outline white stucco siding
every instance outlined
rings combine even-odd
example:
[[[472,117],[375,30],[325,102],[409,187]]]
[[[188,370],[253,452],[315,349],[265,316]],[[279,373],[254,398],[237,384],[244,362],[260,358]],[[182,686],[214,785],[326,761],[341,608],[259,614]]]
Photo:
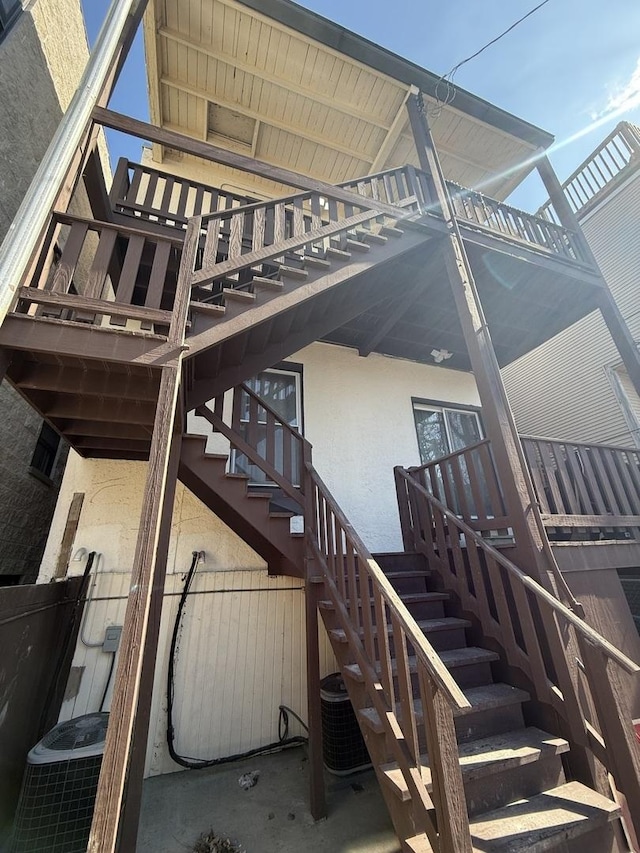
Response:
[[[420,465],[412,408],[412,397],[469,405],[480,405],[472,374],[390,358],[376,354],[361,358],[355,350],[317,342],[291,358],[303,364],[305,435],[312,445],[314,465],[370,551],[394,551],[402,548],[393,475],[394,465]]]
[[[615,393],[607,369],[620,362],[620,357],[601,315],[596,311],[504,369],[503,376],[520,432],[563,439],[633,445],[634,440]],[[640,174],[636,172],[635,176],[596,208],[582,223],[583,230],[635,340],[640,340],[640,300],[638,296],[638,272],[640,268]]]
[[[196,757],[217,758],[254,748],[277,739],[278,706],[285,703],[306,718],[306,682],[304,593],[300,579],[268,576],[264,562],[185,487],[178,483],[174,510],[146,766],[149,775],[178,770],[166,748],[166,681],[170,640],[183,581],[194,550],[205,550],[207,562],[198,569],[186,608],[180,635],[176,682],[175,721],[178,751]],[[473,377],[467,374],[373,355],[363,360],[355,351],[326,344],[313,344],[289,359],[303,365],[303,412],[306,437],[313,443],[314,464],[370,550],[393,550],[401,548],[392,466],[419,463],[411,400],[412,396],[476,406],[478,400]],[[84,459],[71,452],[39,578],[44,583],[53,577],[70,502],[75,491],[85,495],[73,551],[81,547],[101,553],[92,600],[88,605],[82,634],[88,643],[103,640],[106,626],[123,624],[146,472],[146,463]],[[109,671],[110,656],[99,647],[88,647],[79,639],[73,661],[74,673],[62,711],[62,719],[98,710]],[[325,632],[321,629],[321,674],[337,669]],[[84,561],[71,561],[70,572],[81,573]],[[191,419],[189,429],[202,428],[202,419]],[[301,733],[295,724],[291,733]]]

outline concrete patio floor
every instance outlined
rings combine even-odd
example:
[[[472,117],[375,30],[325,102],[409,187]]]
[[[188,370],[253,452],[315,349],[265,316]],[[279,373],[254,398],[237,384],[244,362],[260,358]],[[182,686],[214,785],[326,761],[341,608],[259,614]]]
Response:
[[[145,780],[137,849],[146,853],[182,853],[192,850],[199,835],[213,829],[217,835],[234,839],[249,853],[399,853],[399,844],[394,832],[373,769],[347,777],[336,777],[326,774],[328,819],[315,824],[308,809],[308,774],[305,748],[294,748],[283,752],[200,771],[185,771]],[[244,792],[238,784],[240,775],[258,769],[261,774],[256,786]]]

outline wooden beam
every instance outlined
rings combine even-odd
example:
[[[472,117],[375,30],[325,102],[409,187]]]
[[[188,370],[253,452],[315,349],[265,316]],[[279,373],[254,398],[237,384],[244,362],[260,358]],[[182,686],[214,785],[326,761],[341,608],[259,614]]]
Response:
[[[188,390],[186,403],[188,410],[194,409],[227,390],[234,387],[263,370],[277,364],[309,344],[321,338],[337,327],[359,315],[367,308],[388,298],[387,278],[381,274],[377,277],[373,271],[360,286],[356,285],[346,299],[327,299],[328,308],[305,322],[299,330],[291,332],[284,338],[262,348],[260,352],[247,354],[240,365],[217,367],[217,352],[211,351],[198,360],[196,378],[192,387]]]
[[[397,216],[399,208],[382,201],[362,196],[355,192],[280,167],[197,140],[184,134],[158,127],[112,111],[97,107],[93,114],[94,120],[103,126],[201,158],[205,160],[219,163],[296,189],[316,191],[330,198]]]
[[[113,302],[98,298],[89,298],[81,295],[60,293],[45,291],[29,287],[22,287],[17,294],[19,299],[27,300],[33,304],[39,304],[63,309],[74,310],[109,316],[123,316],[127,318],[166,325],[171,322],[171,311],[149,308],[142,306]]]
[[[149,451],[151,436],[149,436],[145,439],[137,438],[103,438],[91,436],[86,437],[81,436],[74,439],[73,444],[74,449],[80,452],[95,450],[112,451],[116,456],[118,451],[132,451],[144,453]]]
[[[181,408],[175,419],[169,461],[166,491],[158,541],[157,558],[153,578],[148,628],[143,658],[140,688],[131,753],[131,758],[122,813],[118,849],[119,853],[129,853],[136,850],[136,845],[142,797],[143,780],[147,749],[154,681],[156,659],[164,597],[167,561],[182,441],[182,427],[183,413]]]
[[[154,422],[155,403],[108,399],[80,398],[73,394],[63,395],[56,395],[51,402],[49,392],[35,392],[30,393],[30,397],[47,419],[65,419],[112,422],[117,423],[145,425],[151,426]]]
[[[52,319],[37,318],[13,314],[6,318],[0,329],[0,347],[22,351],[47,353],[52,355],[74,357],[83,359],[155,367],[162,367],[177,358],[177,351],[164,337],[147,333],[134,333],[98,326]]]
[[[534,491],[502,379],[493,344],[453,206],[424,111],[421,95],[413,92],[408,101],[409,117],[422,169],[430,175],[437,197],[438,206],[449,227],[449,235],[441,241],[450,284],[466,343],[482,406],[483,419],[503,488],[507,511],[512,519],[519,564],[545,587],[549,587],[549,575],[560,574],[545,534],[534,497]]]
[[[65,577],[68,569],[69,562],[71,558],[71,552],[75,538],[85,494],[81,492],[75,492],[70,503],[60,549],[56,565],[54,577],[60,579]]]
[[[24,390],[45,390],[81,396],[93,396],[149,402],[156,402],[159,376],[144,376],[109,372],[102,370],[76,368],[68,365],[54,365],[27,361],[17,370],[12,371],[10,380]]]
[[[262,322],[271,321],[278,315],[290,310],[307,300],[336,287],[349,279],[366,273],[374,268],[379,268],[384,262],[401,256],[420,245],[430,238],[426,232],[412,230],[405,233],[401,238],[390,240],[385,246],[378,246],[362,257],[358,256],[346,263],[338,265],[335,269],[276,297],[271,301],[262,303],[258,302],[237,315],[188,338],[189,351],[186,357],[190,358],[248,328]],[[262,252],[248,253],[243,256],[243,264],[249,258],[263,254],[274,254],[274,246],[269,246]],[[225,269],[226,262],[217,265],[215,269]]]
[[[73,443],[77,438],[94,436],[98,438],[131,439],[143,441],[150,441],[152,436],[152,430],[151,426],[94,421],[76,420],[58,420],[57,425],[59,431]]]
[[[165,504],[172,485],[167,488],[171,457],[172,439],[180,386],[182,356],[188,308],[191,290],[190,285],[200,228],[200,219],[194,219],[188,226],[168,341],[180,354],[176,363],[163,368],[157,406],[129,596],[124,623],[109,722],[87,853],[115,853],[126,781],[129,772],[143,666],[151,667],[151,679],[155,668],[157,641],[148,644],[150,617],[154,587],[164,581],[163,566],[167,552],[160,553],[160,544],[168,545],[168,538],[162,538],[163,523],[167,523]]]
[[[385,164],[393,148],[400,138],[407,120],[407,115],[406,106],[408,98],[411,93],[411,89],[409,88],[395,116],[391,125],[388,129],[385,137],[371,166],[371,173],[375,173],[381,171],[385,168]]]

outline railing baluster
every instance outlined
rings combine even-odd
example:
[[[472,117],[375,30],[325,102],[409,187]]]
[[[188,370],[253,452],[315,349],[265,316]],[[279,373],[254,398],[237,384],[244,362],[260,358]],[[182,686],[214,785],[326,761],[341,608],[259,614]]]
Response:
[[[442,853],[471,853],[472,849],[468,826],[469,822],[461,768],[458,756],[458,748],[454,720],[452,710],[441,691],[431,680],[423,667],[418,664],[418,675],[433,788],[432,795],[436,813],[439,838],[439,848]]]
[[[403,732],[410,754],[418,768],[420,764],[420,750],[413,694],[412,679],[407,649],[406,637],[402,627],[396,615],[391,613],[391,622],[394,640],[394,654],[396,666],[396,676],[398,684],[398,693],[401,710],[401,723]]]
[[[88,225],[84,223],[73,223],[64,246],[60,260],[53,275],[52,292],[66,294],[73,279],[78,261],[88,232]]]
[[[127,305],[131,304],[145,244],[145,238],[138,236],[133,236],[129,239],[115,294],[115,302]],[[126,317],[113,315],[109,318],[111,325],[126,326]]]

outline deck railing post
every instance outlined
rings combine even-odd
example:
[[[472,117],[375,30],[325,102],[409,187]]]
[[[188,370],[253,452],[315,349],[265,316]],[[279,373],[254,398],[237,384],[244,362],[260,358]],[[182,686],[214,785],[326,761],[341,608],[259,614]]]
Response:
[[[554,586],[551,577],[559,579],[560,573],[547,541],[539,514],[520,442],[470,264],[460,232],[453,205],[427,121],[422,94],[416,90],[409,98],[407,103],[411,125],[421,168],[430,174],[437,192],[440,211],[448,226],[448,234],[444,239],[445,263],[482,405],[483,418],[497,466],[510,525],[514,531],[520,564],[545,586]]]
[[[109,722],[87,853],[115,853],[126,781],[130,768],[135,725],[144,663],[149,667],[148,676],[153,675],[157,645],[146,644],[150,635],[150,619],[154,588],[164,579],[164,572],[158,572],[162,562],[160,551],[162,529],[167,520],[164,508],[169,493],[168,484],[172,439],[179,395],[187,316],[191,290],[190,284],[200,232],[201,218],[190,220],[186,235],[168,341],[174,348],[173,357],[163,364],[131,580],[131,584],[124,623]]]

